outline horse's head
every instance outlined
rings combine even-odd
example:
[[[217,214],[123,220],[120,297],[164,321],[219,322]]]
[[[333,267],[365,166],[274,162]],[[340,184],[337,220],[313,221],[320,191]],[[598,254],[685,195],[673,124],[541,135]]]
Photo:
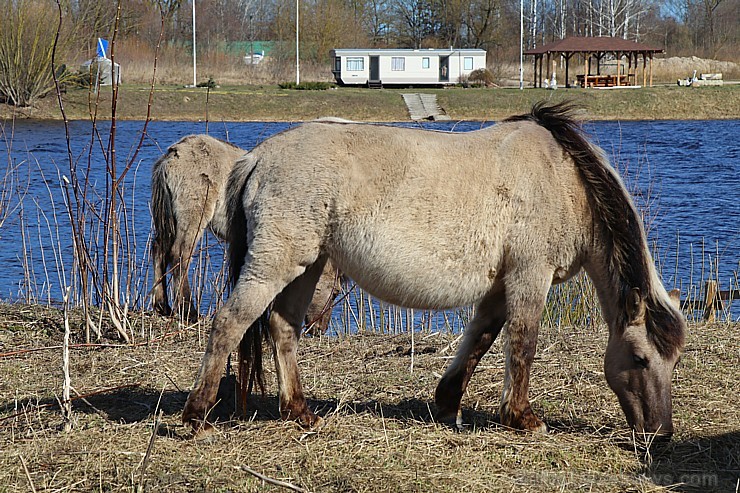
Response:
[[[673,434],[671,389],[672,374],[682,349],[686,323],[678,307],[678,295],[674,291],[670,293],[671,303],[649,308],[640,290],[635,288],[627,295],[625,325],[622,331],[611,331],[605,357],[605,374],[608,384],[617,395],[629,425],[639,434],[653,433],[668,438]]]

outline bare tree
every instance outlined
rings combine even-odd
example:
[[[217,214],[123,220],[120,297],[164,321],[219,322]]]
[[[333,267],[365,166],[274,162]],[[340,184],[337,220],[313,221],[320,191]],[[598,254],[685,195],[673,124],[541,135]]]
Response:
[[[467,45],[474,48],[492,47],[498,43],[496,36],[498,26],[497,21],[501,19],[502,6],[499,0],[471,0],[463,14],[465,24]]]

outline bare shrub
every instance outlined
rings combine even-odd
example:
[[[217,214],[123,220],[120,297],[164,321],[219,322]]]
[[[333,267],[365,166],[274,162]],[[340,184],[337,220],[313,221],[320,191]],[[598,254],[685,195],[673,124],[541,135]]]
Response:
[[[3,14],[0,18],[0,100],[15,106],[24,107],[32,105],[37,99],[43,97],[54,89],[51,66],[52,62],[52,51],[58,23],[54,4],[37,0],[0,0],[0,10]],[[57,52],[65,52],[69,45],[69,41],[60,43]],[[63,78],[67,71],[61,68],[58,75]],[[70,39],[63,34],[62,38]]]
[[[477,69],[469,74],[468,79],[471,84],[489,87],[494,85],[494,76],[492,72],[486,68]]]

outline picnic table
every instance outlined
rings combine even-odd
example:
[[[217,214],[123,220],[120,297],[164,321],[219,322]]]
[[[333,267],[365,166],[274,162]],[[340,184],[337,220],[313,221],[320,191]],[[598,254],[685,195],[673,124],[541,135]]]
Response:
[[[631,85],[632,74],[608,75],[591,75],[577,74],[577,83],[582,87],[605,87],[624,86]]]

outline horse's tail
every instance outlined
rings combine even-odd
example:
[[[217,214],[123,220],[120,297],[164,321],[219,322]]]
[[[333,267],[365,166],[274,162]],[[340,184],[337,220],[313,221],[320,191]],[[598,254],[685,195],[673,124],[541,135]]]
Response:
[[[167,174],[166,170],[168,161],[176,157],[176,144],[169,148],[166,154],[159,158],[152,168],[151,196],[151,208],[154,230],[154,238],[152,244],[152,257],[156,262],[162,255],[166,265],[170,264],[173,259],[169,258],[175,239],[177,223],[174,211],[173,197],[167,181]]]
[[[227,181],[225,198],[227,219],[229,226],[228,234],[230,275],[232,286],[236,284],[247,254],[247,223],[243,200],[248,182],[257,163],[251,154],[247,153],[236,161]]]
[[[247,400],[253,389],[256,384],[260,389],[260,394],[265,395],[265,386],[263,366],[263,350],[262,346],[263,340],[269,336],[269,310],[266,310],[246,331],[240,342],[238,352],[239,363],[238,368],[239,394],[239,400],[241,413],[246,416],[247,410]]]
[[[256,161],[250,154],[246,154],[236,162],[234,167],[230,174],[226,189],[226,198],[229,229],[229,255],[230,277],[233,287],[238,280],[247,252],[247,223],[243,200],[248,182],[256,165]],[[240,402],[242,412],[246,414],[247,406],[247,398],[251,393],[256,383],[263,395],[265,391],[262,343],[269,335],[268,324],[269,308],[247,329],[239,345],[239,363],[238,367]]]

